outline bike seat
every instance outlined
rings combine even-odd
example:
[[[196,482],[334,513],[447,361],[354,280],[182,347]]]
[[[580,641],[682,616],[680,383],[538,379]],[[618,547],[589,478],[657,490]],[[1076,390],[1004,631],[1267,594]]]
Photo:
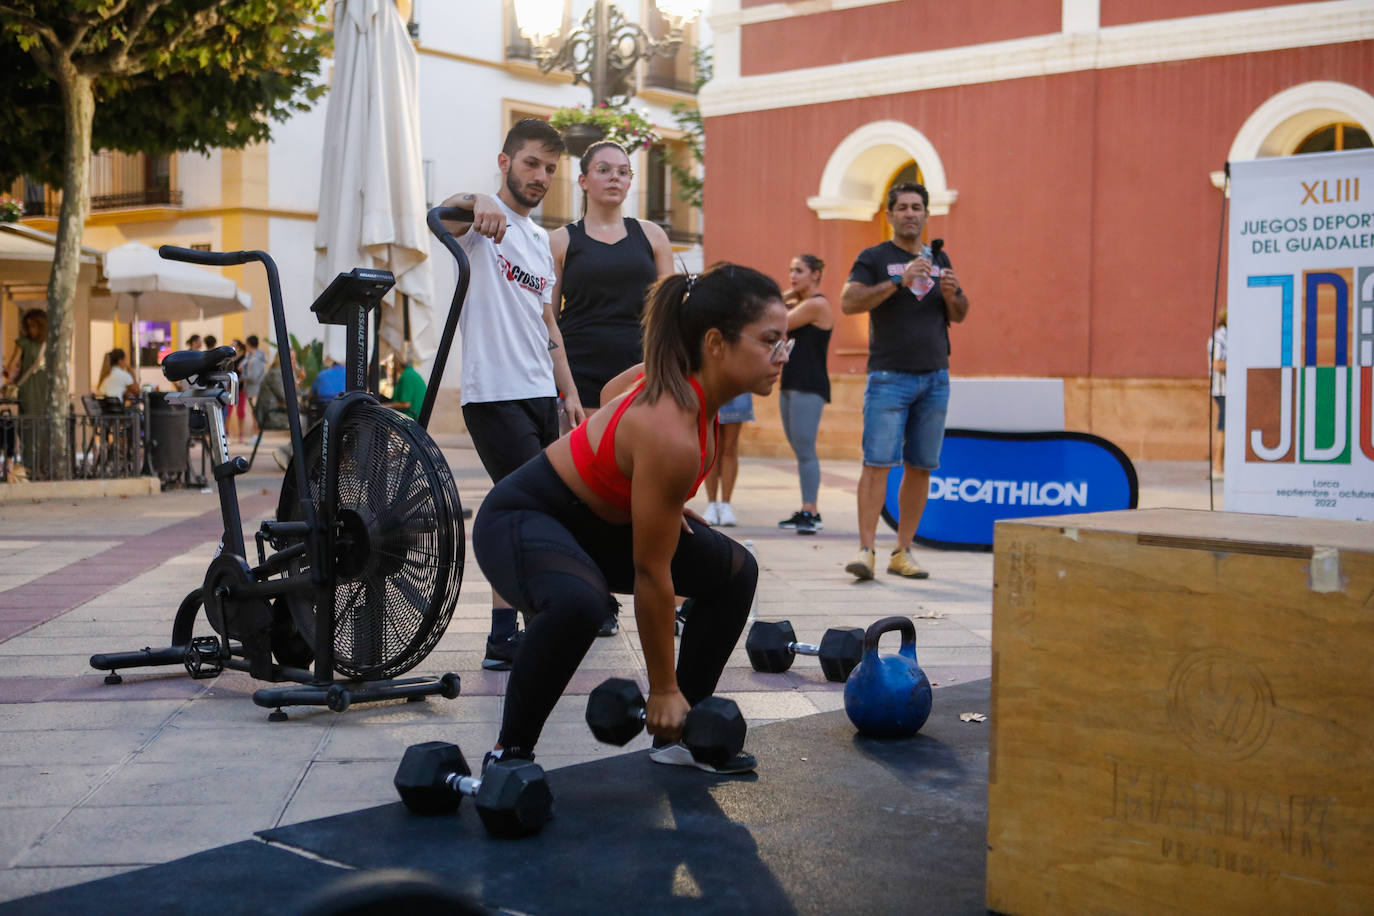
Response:
[[[171,353],[162,361],[162,370],[165,377],[170,381],[176,382],[226,367],[226,363],[230,365],[236,356],[235,348],[231,346],[221,346],[209,351],[188,350]]]

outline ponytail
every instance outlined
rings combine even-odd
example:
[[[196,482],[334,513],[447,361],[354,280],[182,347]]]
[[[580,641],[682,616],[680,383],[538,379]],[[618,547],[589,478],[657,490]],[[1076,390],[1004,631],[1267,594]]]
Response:
[[[687,275],[673,274],[661,279],[649,289],[642,318],[644,365],[646,379],[644,397],[647,403],[654,403],[665,393],[683,407],[691,406],[696,399],[687,378],[700,368],[699,345],[693,354],[689,349],[685,335],[681,332],[682,316],[690,290],[690,279]]]
[[[744,327],[760,318],[772,302],[781,300],[780,290],[772,279],[748,267],[722,262],[699,276],[671,275],[660,280],[649,290],[643,316],[645,380],[644,399],[652,404],[665,393],[683,408],[693,407],[697,400],[688,378],[702,368],[702,343],[708,330],[716,328],[730,344],[738,340]]]

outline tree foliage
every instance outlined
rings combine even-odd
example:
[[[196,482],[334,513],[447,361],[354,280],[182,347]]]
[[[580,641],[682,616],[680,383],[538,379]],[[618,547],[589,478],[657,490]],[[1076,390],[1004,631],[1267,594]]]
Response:
[[[48,285],[47,411],[55,454],[66,454],[73,329],[81,240],[89,208],[89,162],[93,148],[152,153],[239,147],[270,136],[270,123],[314,102],[325,90],[313,81],[329,37],[320,14],[324,0],[0,0],[0,183],[26,173],[62,187],[53,266]]]
[[[270,124],[310,107],[326,89],[314,80],[329,33],[319,28],[322,0],[275,2],[268,0],[125,0],[0,0],[0,159],[0,186],[24,175],[57,186],[62,180],[65,119],[62,94],[49,62],[58,54],[55,47],[72,47],[71,63],[94,78],[95,112],[92,127],[92,148],[156,154],[243,147],[270,137]]]

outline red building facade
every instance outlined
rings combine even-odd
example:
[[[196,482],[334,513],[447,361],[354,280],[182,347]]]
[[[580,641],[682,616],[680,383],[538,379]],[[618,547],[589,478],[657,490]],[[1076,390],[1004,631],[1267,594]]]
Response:
[[[916,169],[932,195],[928,236],[943,238],[973,304],[968,321],[952,329],[951,373],[957,377],[1022,376],[1063,378],[1067,428],[1105,435],[1137,459],[1198,459],[1208,453],[1207,341],[1210,334],[1223,201],[1223,168],[1228,161],[1327,148],[1327,137],[1348,147],[1367,145],[1374,119],[1374,3],[1344,1],[1289,4],[1239,0],[836,0],[827,4],[715,0],[716,76],[701,97],[707,132],[706,260],[735,259],[784,278],[790,257],[807,251],[827,260],[824,290],[835,304],[855,254],[888,236],[880,204],[891,181]],[[840,315],[829,360],[837,396],[822,426],[823,455],[857,455],[868,317]],[[786,449],[774,424],[762,421],[745,433],[755,452]]]

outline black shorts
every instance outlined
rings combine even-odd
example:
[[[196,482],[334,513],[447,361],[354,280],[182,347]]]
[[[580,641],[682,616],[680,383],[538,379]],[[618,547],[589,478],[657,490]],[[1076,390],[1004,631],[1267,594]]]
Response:
[[[493,482],[498,482],[521,466],[558,438],[556,397],[469,403],[462,406],[464,419],[482,464]]]
[[[1216,430],[1225,432],[1225,401],[1226,399],[1224,395],[1220,396],[1212,395],[1217,406],[1216,425]]]

